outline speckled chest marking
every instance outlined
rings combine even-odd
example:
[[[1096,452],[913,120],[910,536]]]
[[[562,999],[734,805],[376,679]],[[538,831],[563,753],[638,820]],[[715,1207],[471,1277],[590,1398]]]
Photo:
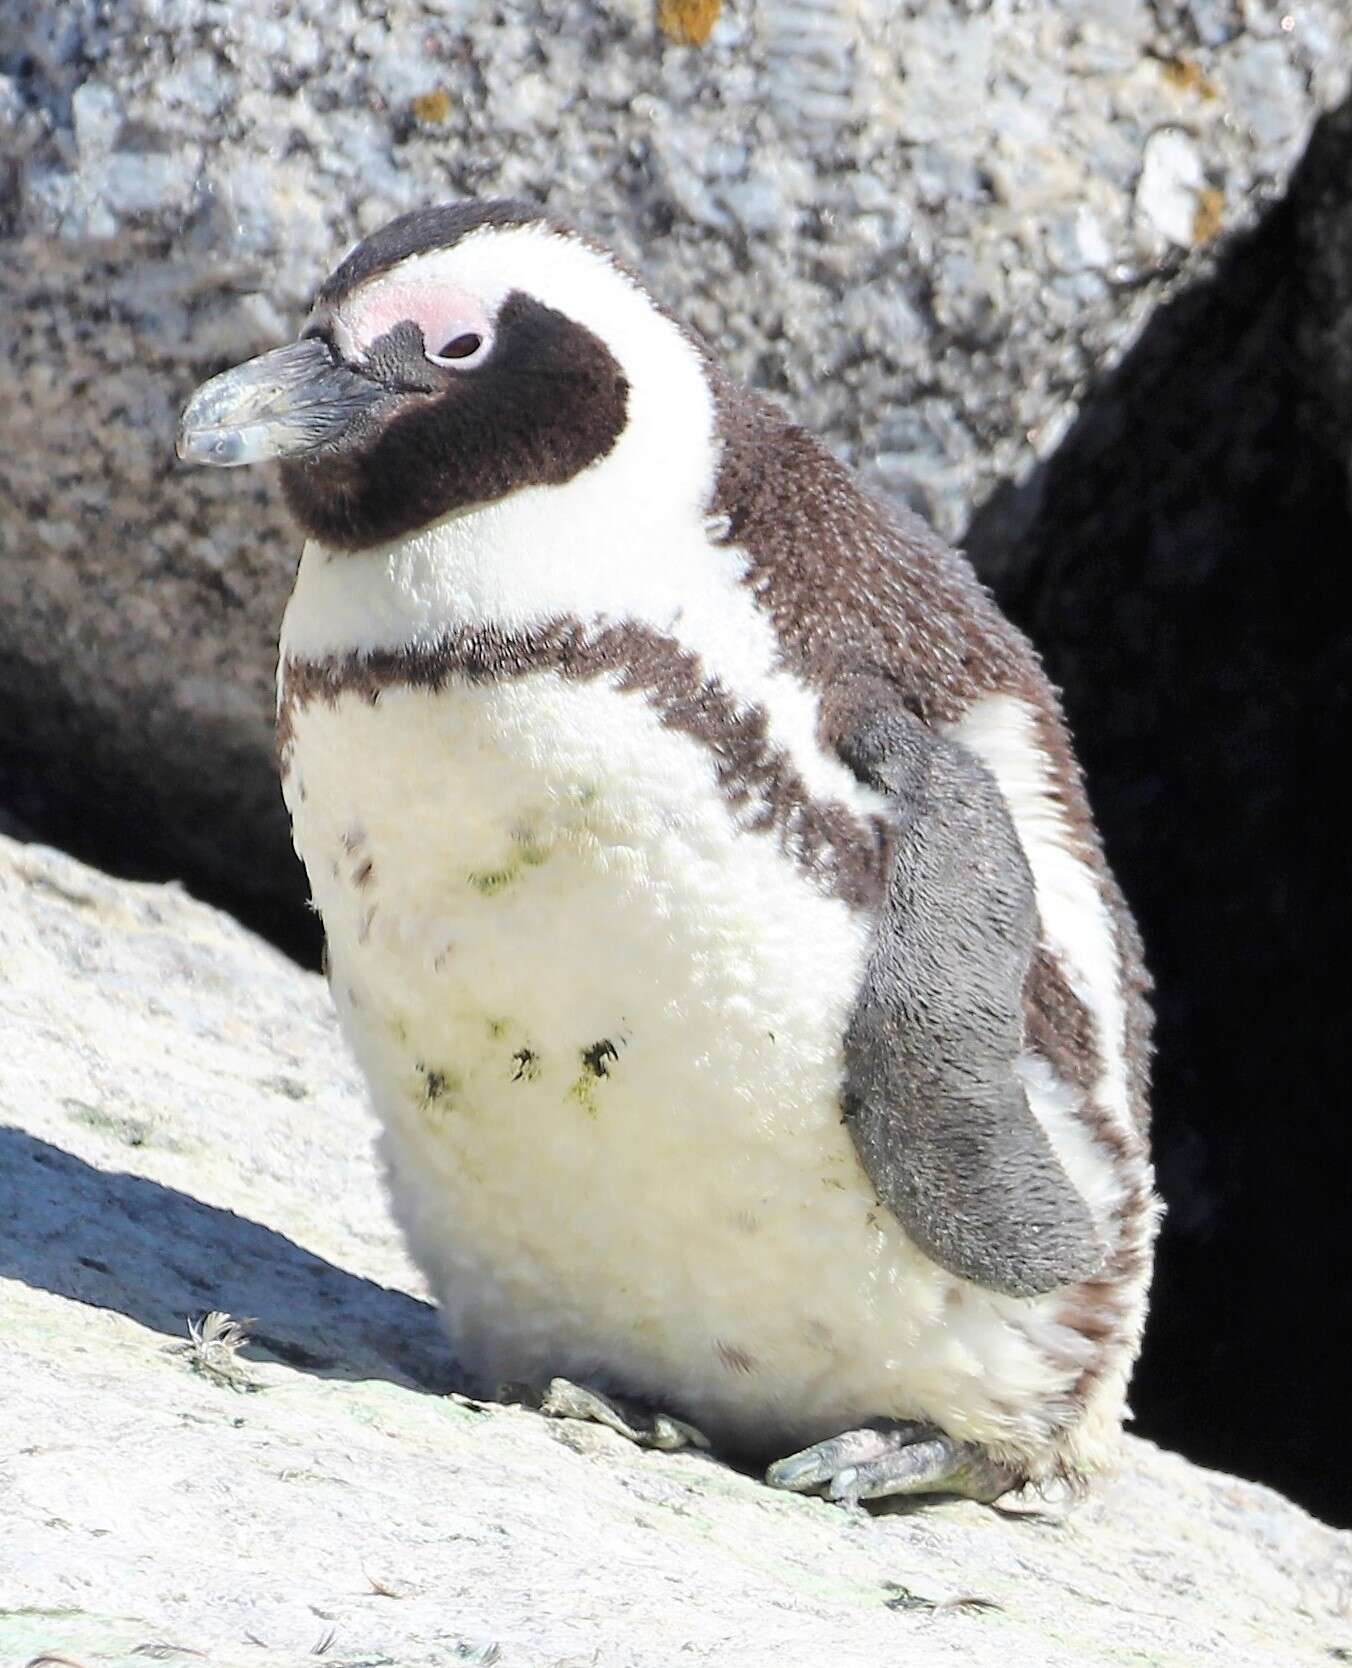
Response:
[[[997,1440],[1054,1419],[1058,1374],[1084,1345],[1053,1320],[1054,1302],[1018,1303],[968,1287],[922,1258],[874,1198],[839,1115],[840,1042],[866,945],[867,919],[811,885],[771,839],[739,827],[714,788],[711,754],[604,680],[580,685],[543,673],[484,688],[386,689],[375,704],[357,693],[295,713],[286,791],[329,940],[334,995],[382,1116],[396,1210],[433,1283],[467,1367],[486,1382],[561,1373],[604,1380],[679,1407],[725,1441],[778,1449],[883,1413],[943,1416],[949,1429]],[[1054,1370],[1038,1342],[1057,1344]]]

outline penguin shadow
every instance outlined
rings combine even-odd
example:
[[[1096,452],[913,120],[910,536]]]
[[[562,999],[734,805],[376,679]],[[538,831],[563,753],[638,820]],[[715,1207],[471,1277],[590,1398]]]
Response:
[[[88,1307],[116,1312],[178,1345],[189,1344],[189,1326],[215,1310],[249,1324],[239,1360],[279,1361],[316,1377],[340,1380],[380,1379],[429,1395],[468,1394],[475,1406],[539,1404],[512,1393],[485,1398],[464,1382],[432,1304],[346,1271],[262,1224],[135,1173],[102,1170],[64,1149],[13,1126],[0,1125],[0,1276]],[[903,1516],[967,1504],[953,1496],[933,1495],[866,1502],[868,1517]],[[684,1458],[761,1481],[766,1457],[685,1449]],[[550,1418],[550,1434],[581,1452],[590,1454],[607,1435],[598,1424]],[[1026,1507],[999,1514],[1034,1528],[1059,1528],[1063,1513]]]
[[[262,1224],[137,1174],[99,1169],[65,1150],[14,1127],[0,1125],[0,1276],[93,1308],[115,1311],[179,1344],[187,1341],[189,1323],[216,1309],[249,1324],[240,1360],[277,1360],[316,1376],[346,1380],[381,1379],[441,1395],[459,1388],[454,1359],[431,1304],[342,1269]]]

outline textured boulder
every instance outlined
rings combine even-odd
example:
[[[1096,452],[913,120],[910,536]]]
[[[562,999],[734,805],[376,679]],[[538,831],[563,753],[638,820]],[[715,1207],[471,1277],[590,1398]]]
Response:
[[[450,1356],[385,1215],[370,1153],[371,1125],[336,1035],[323,984],[177,890],[113,882],[60,855],[0,840],[0,1361],[5,1440],[0,1447],[0,1658],[133,1668],[148,1659],[262,1668],[324,1657],[352,1668],[499,1662],[503,1668],[665,1668],[679,1660],[793,1668],[812,1664],[1072,1668],[1123,1663],[1307,1668],[1352,1658],[1352,1543],[1263,1488],[1198,1470],[1141,1442],[1128,1442],[1123,1472],[1071,1512],[1037,1515],[952,1502],[876,1519],[780,1494],[703,1456],[640,1453],[604,1430],[456,1397]],[[242,1349],[208,1312],[251,1317]]]
[[[1159,1151],[1168,1201],[1154,1319],[1134,1397],[1145,1428],[1218,1463],[1242,1464],[1351,1521],[1346,1470],[1326,1458],[1346,1416],[1327,1296],[1352,1280],[1327,1181],[1352,1162],[1344,1103],[1352,1056],[1338,978],[1352,931],[1341,825],[1328,808],[1349,725],[1352,516],[1352,106],[1327,119],[1293,182],[1312,118],[1341,95],[1352,54],[1352,15],[1341,0],[1030,0],[1016,8],[892,0],[718,6],[717,0],[593,0],[556,7],[186,0],[9,0],[0,7],[0,347],[10,379],[0,410],[0,829],[53,839],[136,874],[183,874],[296,948],[316,949],[272,774],[271,648],[295,553],[269,478],[178,470],[169,454],[177,407],[199,377],[292,331],[312,281],[353,237],[409,203],[477,190],[532,193],[617,240],[748,378],[763,383],[951,533],[983,499],[968,542],[1065,687],[1114,860],[1141,915],[1160,982]]]
[[[9,0],[0,13],[0,346],[10,375],[0,434],[0,799],[52,837],[130,871],[189,874],[274,930],[301,935],[300,889],[270,771],[271,652],[294,549],[269,478],[182,471],[170,456],[176,410],[200,377],[292,333],[311,287],[351,240],[400,210],[437,198],[487,192],[533,195],[618,243],[743,376],[767,387],[952,535],[998,481],[1021,478],[1064,434],[1088,374],[1114,359],[1211,242],[1283,185],[1317,111],[1340,95],[1352,53],[1352,18],[1341,0],[1306,0],[1289,12],[1264,0],[1036,0],[1016,8],[890,0],[788,0],[722,7],[713,0],[516,0],[508,6],[393,0],[377,8],[301,0],[280,10],[268,0]]]

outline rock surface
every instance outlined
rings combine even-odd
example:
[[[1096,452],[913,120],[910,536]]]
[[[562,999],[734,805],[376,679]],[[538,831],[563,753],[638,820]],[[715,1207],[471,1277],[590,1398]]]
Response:
[[[1217,232],[1245,224],[1283,186],[1317,112],[1341,96],[1352,59],[1352,14],[1341,0],[1028,0],[1019,6],[930,0],[770,0],[665,6],[703,45],[670,44],[653,0],[566,0],[566,4],[327,0],[8,0],[0,15],[0,352],[11,371],[0,442],[0,799],[63,844],[137,872],[188,873],[275,930],[283,910],[297,933],[302,890],[272,780],[268,732],[273,640],[295,546],[269,478],[176,469],[170,452],[177,409],[202,376],[292,334],[312,287],[348,244],[396,212],[434,198],[503,191],[540,197],[636,256],[662,295],[707,335],[737,374],[769,389],[952,535],[999,481],[1023,478],[1066,432],[1089,374],[1119,356],[1178,278],[1203,265]]]
[[[911,1668],[1088,1668],[1099,1663],[1268,1668],[1352,1660],[1352,1538],[1325,1528],[1267,1489],[1198,1470],[1141,1442],[1128,1443],[1124,1472],[1067,1515],[1013,1515],[959,1502],[874,1519],[779,1494],[702,1456],[642,1454],[605,1431],[455,1397],[450,1356],[385,1215],[370,1154],[371,1124],[333,1026],[324,985],[180,891],[116,883],[44,848],[0,842],[0,1659],[17,1664],[46,1652],[88,1668],[183,1660],[246,1668],[325,1659],[354,1668],[500,1662],[504,1668],[665,1668],[684,1661],[762,1668],[868,1668],[902,1660]],[[218,1341],[186,1348],[188,1323],[215,1309],[250,1318],[253,1342],[234,1355]]]

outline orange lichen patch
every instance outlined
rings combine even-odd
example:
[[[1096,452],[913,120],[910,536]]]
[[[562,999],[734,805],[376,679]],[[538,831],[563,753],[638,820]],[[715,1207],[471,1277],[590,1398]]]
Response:
[[[658,0],[657,21],[659,29],[669,40],[682,45],[701,45],[707,41],[720,12],[722,0]]]
[[[427,125],[440,125],[446,122],[451,112],[452,102],[449,94],[443,89],[435,89],[416,97],[411,102],[412,113],[418,121]]]
[[[1200,67],[1190,59],[1172,58],[1162,61],[1162,75],[1166,82],[1180,92],[1192,93],[1206,101],[1217,97],[1215,86]]]
[[[1198,195],[1192,223],[1192,238],[1194,245],[1200,245],[1211,240],[1221,228],[1223,220],[1224,194],[1219,188],[1209,187],[1202,190]]]

